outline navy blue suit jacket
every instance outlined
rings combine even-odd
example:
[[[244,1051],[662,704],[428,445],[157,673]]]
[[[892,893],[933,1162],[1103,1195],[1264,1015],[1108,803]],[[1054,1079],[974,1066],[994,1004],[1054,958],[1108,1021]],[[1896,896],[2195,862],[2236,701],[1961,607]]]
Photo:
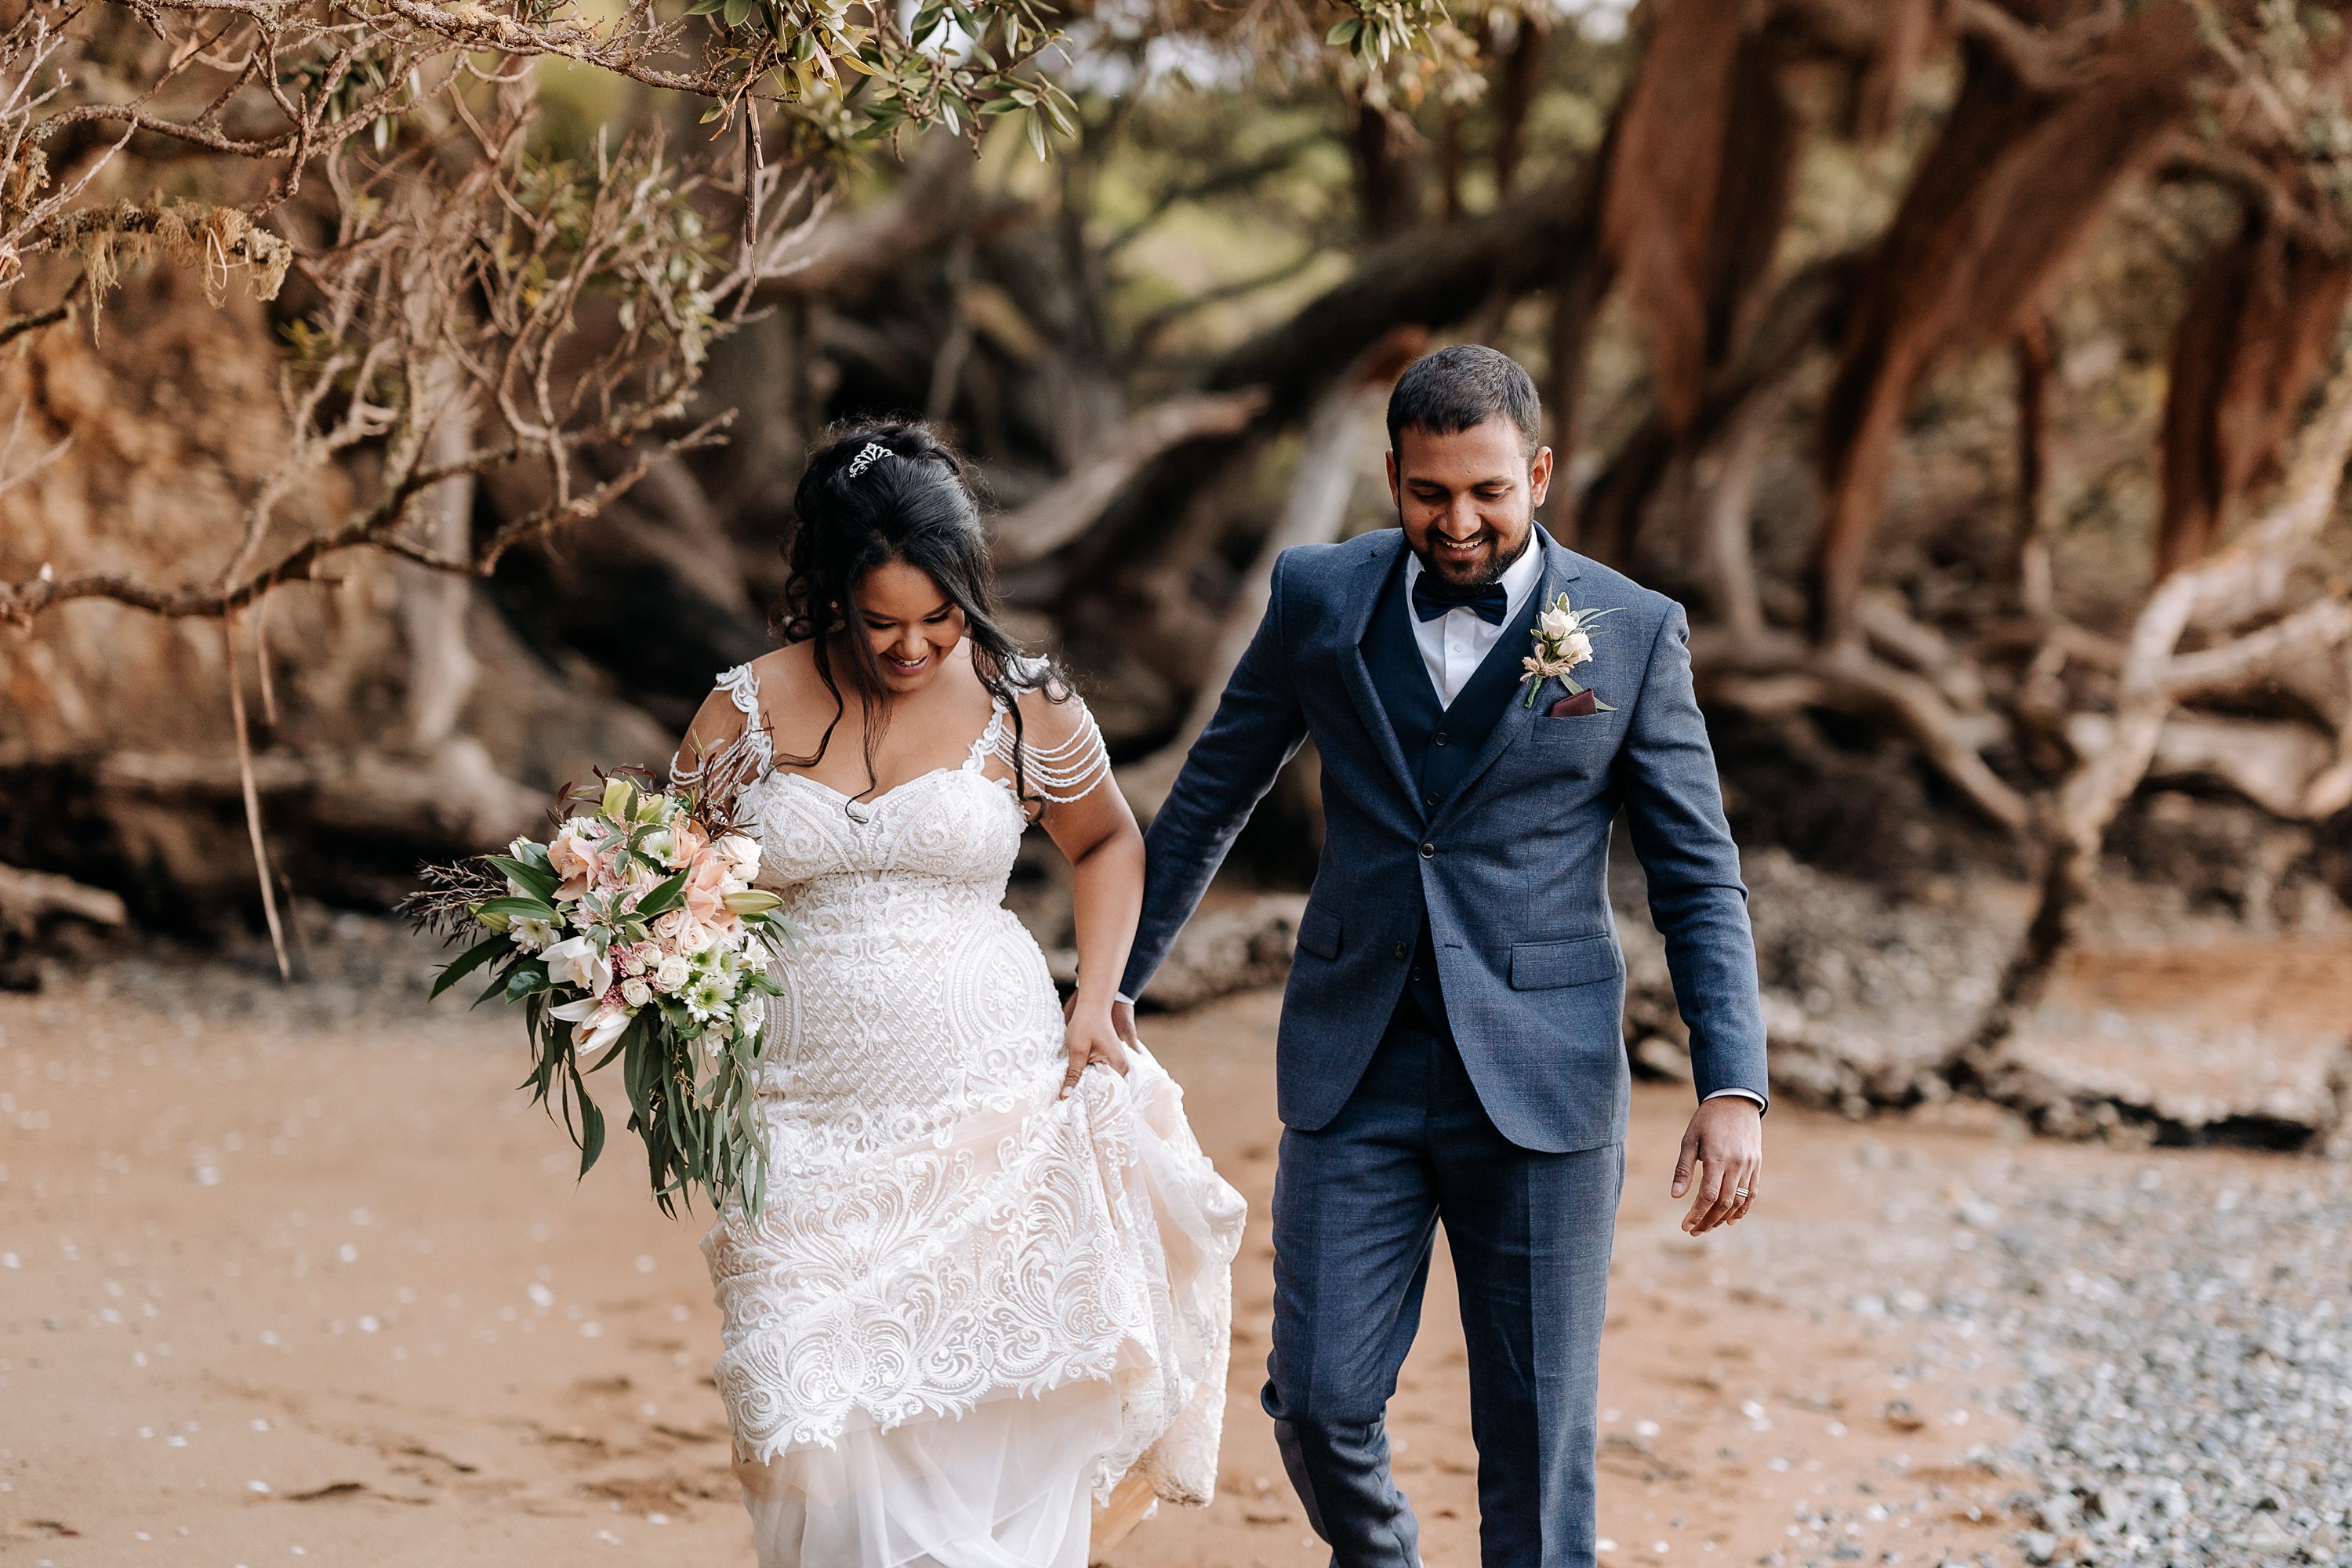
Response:
[[[1693,693],[1685,615],[1675,603],[1538,534],[1545,560],[1542,599],[1567,591],[1574,607],[1613,607],[1577,678],[1615,710],[1553,719],[1542,711],[1562,690],[1553,682],[1532,710],[1516,696],[1454,789],[1428,805],[1375,689],[1362,649],[1369,621],[1406,548],[1400,530],[1383,530],[1342,543],[1293,548],[1277,559],[1267,613],[1150,827],[1143,910],[1122,990],[1140,996],[1248,816],[1302,741],[1311,733],[1320,752],[1326,837],[1285,998],[1277,1049],[1278,1111],[1286,1125],[1309,1131],[1328,1124],[1348,1100],[1394,1013],[1426,910],[1451,1032],[1488,1117],[1514,1144],[1548,1152],[1599,1147],[1622,1139],[1630,1082],[1621,1028],[1625,973],[1607,891],[1607,853],[1613,817],[1625,809],[1690,1039],[1698,1093],[1738,1088],[1766,1096],[1765,1041],[1746,897],[1705,726]]]

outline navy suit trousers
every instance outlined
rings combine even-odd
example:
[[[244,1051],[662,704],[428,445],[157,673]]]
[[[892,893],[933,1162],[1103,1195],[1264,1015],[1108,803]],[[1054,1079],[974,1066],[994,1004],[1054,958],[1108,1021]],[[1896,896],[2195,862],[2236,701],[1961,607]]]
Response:
[[[1284,1131],[1273,1211],[1276,1249],[1273,1345],[1264,1397],[1290,1478],[1338,1568],[1417,1568],[1419,1527],[1391,1477],[1384,1411],[1416,1331],[1437,1224],[1444,1223],[1458,1280],[1467,1352],[1485,1568],[1589,1568],[1595,1556],[1594,1479],[1598,1356],[1623,1157],[1622,1142],[1563,1153],[1532,1152],[1505,1139],[1486,1115],[1457,1050],[1402,1008],[1344,1108],[1322,1128]]]

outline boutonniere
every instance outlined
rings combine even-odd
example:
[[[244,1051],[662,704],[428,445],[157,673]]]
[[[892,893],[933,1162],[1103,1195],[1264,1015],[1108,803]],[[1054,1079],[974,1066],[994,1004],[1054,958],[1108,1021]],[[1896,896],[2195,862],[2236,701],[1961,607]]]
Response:
[[[1591,637],[1606,632],[1594,629],[1594,623],[1619,607],[1572,609],[1566,593],[1561,591],[1541,612],[1531,633],[1535,652],[1523,660],[1526,707],[1533,708],[1546,679],[1559,679],[1571,699],[1585,693],[1588,689],[1571,678],[1571,671],[1591,658]],[[1613,707],[1594,698],[1596,710],[1613,711]]]

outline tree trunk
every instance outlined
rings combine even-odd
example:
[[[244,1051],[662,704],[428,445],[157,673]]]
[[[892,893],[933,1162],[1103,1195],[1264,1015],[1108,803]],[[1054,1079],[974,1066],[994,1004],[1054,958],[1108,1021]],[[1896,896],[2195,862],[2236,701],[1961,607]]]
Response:
[[[2216,249],[2200,270],[2171,356],[2163,432],[2163,496],[2157,551],[2157,573],[2166,576],[2207,554],[2221,533],[2228,508],[2274,463],[2303,397],[2324,363],[2352,279],[2352,267],[2289,232],[2285,226],[2258,210],[2250,210],[2236,239]]]
[[[2031,620],[2046,623],[2054,614],[2054,589],[2046,511],[2049,426],[2047,401],[2053,362],[2053,329],[2045,317],[2029,316],[2011,344],[2016,384],[2017,521],[2015,574],[2021,605]]]
[[[2191,110],[2191,86],[2204,62],[2195,21],[2186,5],[2149,5],[2115,30],[2062,92],[2045,93],[2022,79],[2010,60],[1979,40],[1968,43],[1962,90],[1880,243],[1852,314],[1839,371],[1824,406],[1822,452],[1826,515],[1815,566],[1817,632],[1827,642],[1853,636],[1853,612],[1885,502],[1888,463],[1913,388],[1936,360],[1956,347],[2006,336],[2051,278],[2086,243],[2113,194],[2152,162]]]
[[[1496,95],[1496,131],[1492,157],[1498,198],[1507,200],[1514,193],[1525,155],[1527,121],[1540,85],[1550,38],[1549,20],[1536,11],[1512,13],[1516,27],[1504,60]]]

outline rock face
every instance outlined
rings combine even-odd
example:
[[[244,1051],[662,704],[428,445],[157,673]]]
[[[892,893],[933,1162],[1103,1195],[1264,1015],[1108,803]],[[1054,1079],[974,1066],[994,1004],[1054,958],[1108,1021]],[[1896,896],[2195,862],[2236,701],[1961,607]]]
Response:
[[[1990,1087],[2053,1133],[2170,1142],[2226,1142],[2289,1149],[2325,1146],[2344,1139],[2352,1085],[2352,940],[2284,935],[2259,942],[2226,935],[2205,943],[2130,951],[2079,951],[2067,956],[2045,999],[2009,1042],[2010,1068]]]
[[[2041,1005],[2021,1023],[1996,1068],[1970,1085],[2054,1134],[2137,1143],[2225,1142],[2352,1152],[2352,936],[2326,918],[2294,934],[2254,935],[2270,928],[2277,874],[2262,872],[2263,897],[2226,921],[2181,911],[2178,885],[2167,882],[2154,898],[2122,876],[2113,878],[2090,944],[2068,955]],[[1814,869],[1769,847],[1745,854],[1776,1092],[1859,1115],[1951,1094],[1946,1057],[1977,1022],[2029,910],[2023,889],[1989,880],[1913,900]],[[1627,1039],[1636,1067],[1658,1077],[1688,1079],[1687,1036],[1675,1005],[1662,942],[1648,922],[1638,861],[1616,857],[1614,902],[1629,970]]]
[[[362,552],[331,560],[315,580],[287,584],[240,619],[238,656],[263,815],[273,858],[300,894],[378,904],[406,889],[418,858],[491,846],[540,820],[555,785],[604,764],[666,762],[673,737],[590,669],[564,667],[518,636],[475,584]],[[100,334],[73,323],[26,337],[0,365],[0,402],[25,411],[8,484],[0,487],[0,579],[100,571],[165,587],[210,581],[236,558],[247,509],[289,445],[263,308],[236,292],[215,308],[192,272],[168,268],[129,282],[107,310]],[[165,619],[104,601],[62,605],[0,647],[0,863],[65,874],[122,894],[143,921],[179,927],[196,910],[257,901],[232,731],[228,648],[219,621]],[[330,467],[292,486],[271,510],[262,557],[341,517],[352,500],[341,471]],[[55,458],[25,469],[26,457],[56,450]]]
[[[1982,1011],[2025,913],[2024,901],[2000,886],[1942,885],[1933,900],[1907,899],[1807,867],[1777,847],[1744,852],[1776,1091],[1863,1115],[1877,1105],[1906,1104],[1948,1092],[1937,1070],[1946,1053]],[[1637,1066],[1664,1076],[1687,1079],[1687,1034],[1675,1007],[1663,943],[1649,921],[1639,862],[1628,851],[1612,857],[1612,900],[1628,965],[1627,1037]]]

